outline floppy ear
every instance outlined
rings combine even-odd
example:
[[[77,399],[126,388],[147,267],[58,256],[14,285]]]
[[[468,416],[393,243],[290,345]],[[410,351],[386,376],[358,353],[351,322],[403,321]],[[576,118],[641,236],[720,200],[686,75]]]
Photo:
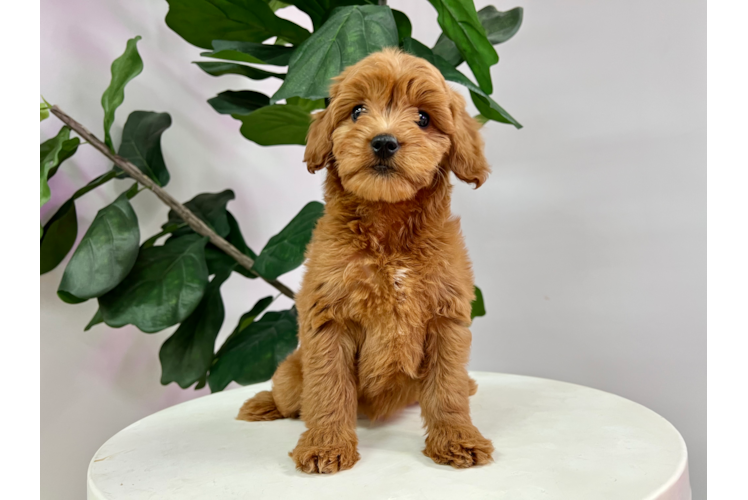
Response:
[[[329,108],[327,108],[313,115],[313,120],[308,131],[306,141],[306,147],[304,157],[309,172],[313,173],[327,166],[327,164],[332,154],[332,140],[331,136],[334,129]]]
[[[477,189],[486,181],[490,172],[490,168],[484,155],[484,142],[480,133],[480,124],[467,113],[464,98],[454,90],[450,90],[451,94],[450,110],[453,116],[454,128],[451,138],[451,148],[446,159],[446,163],[453,173],[461,180],[467,183],[473,183]]]

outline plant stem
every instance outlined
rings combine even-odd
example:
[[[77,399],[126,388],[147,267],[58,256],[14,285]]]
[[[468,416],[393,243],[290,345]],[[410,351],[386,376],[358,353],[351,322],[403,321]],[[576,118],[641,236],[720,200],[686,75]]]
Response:
[[[216,233],[204,222],[143,173],[133,164],[121,157],[112,153],[106,145],[90,132],[86,128],[64,112],[58,106],[52,105],[50,111],[91,145],[124,171],[135,180],[152,191],[156,196],[176,213],[192,229],[197,233],[208,238],[215,245],[251,272],[261,278],[289,298],[294,299],[294,292],[285,285],[277,280],[267,280],[258,275],[252,268],[254,261]]]

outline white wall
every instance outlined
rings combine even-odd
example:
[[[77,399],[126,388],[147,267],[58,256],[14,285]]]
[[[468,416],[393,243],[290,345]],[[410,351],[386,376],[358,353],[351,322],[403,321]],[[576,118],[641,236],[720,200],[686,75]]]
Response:
[[[459,214],[489,315],[475,320],[472,369],[510,372],[560,379],[614,392],[648,406],[672,422],[684,436],[689,447],[694,499],[706,499],[706,317],[705,300],[706,10],[704,1],[495,1],[499,10],[525,6],[525,23],[516,38],[498,48],[501,61],[493,70],[497,101],[526,126],[521,132],[495,122],[486,126],[487,153],[495,173],[477,192],[461,184],[455,190],[454,211]],[[204,100],[223,90],[250,88],[272,92],[273,82],[250,82],[238,77],[211,78],[191,64],[200,52],[165,27],[166,1],[42,0],[41,87],[43,95],[100,135],[102,115],[98,101],[109,80],[109,63],[123,51],[126,39],[140,33],[145,71],[129,85],[114,128],[117,138],[129,111],[139,109],[171,112],[174,124],[162,137],[166,161],[173,176],[168,190],[183,201],[200,192],[234,188],[239,198],[228,205],[239,220],[249,245],[257,250],[309,200],[321,198],[320,177],[305,173],[300,146],[262,148],[241,138],[235,120],[215,113]],[[83,499],[86,465],[98,446],[121,428],[157,410],[205,393],[159,385],[158,348],[172,330],[148,336],[132,328],[82,330],[96,309],[94,302],[70,307],[54,295],[64,265],[41,278],[42,362],[42,499]],[[110,167],[100,156],[84,146],[51,182],[53,199],[41,212],[44,221],[77,187]],[[274,290],[235,275],[224,288],[227,315],[220,341],[255,300]],[[407,12],[416,23],[414,36],[431,45],[439,34],[435,13],[425,0],[392,0],[391,5]],[[87,195],[78,202],[81,237],[95,212],[129,184],[123,182]],[[145,237],[156,232],[167,211],[146,191],[134,199]],[[57,131],[60,123],[53,118],[41,124],[43,140]],[[282,277],[291,287],[298,287],[300,271]],[[281,10],[309,27],[307,18]]]

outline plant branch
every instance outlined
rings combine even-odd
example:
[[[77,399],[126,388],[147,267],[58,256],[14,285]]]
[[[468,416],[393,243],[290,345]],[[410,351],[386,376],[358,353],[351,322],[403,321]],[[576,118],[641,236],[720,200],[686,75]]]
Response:
[[[285,285],[277,280],[266,280],[252,269],[254,261],[212,230],[207,224],[143,173],[133,164],[121,157],[112,153],[107,146],[83,126],[54,104],[49,110],[69,127],[136,181],[149,189],[163,202],[175,212],[192,229],[197,233],[208,238],[215,245],[251,272],[261,278],[289,298],[294,298],[294,292]]]

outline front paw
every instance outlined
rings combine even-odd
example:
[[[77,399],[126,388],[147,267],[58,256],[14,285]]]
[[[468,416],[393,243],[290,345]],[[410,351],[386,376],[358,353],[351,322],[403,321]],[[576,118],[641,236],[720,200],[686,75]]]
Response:
[[[490,440],[484,438],[474,426],[443,426],[429,431],[426,441],[426,447],[422,452],[439,464],[450,465],[456,468],[467,468],[476,465],[483,465],[492,461],[492,454],[494,448]]]
[[[307,473],[316,473],[329,474],[352,468],[360,458],[357,448],[357,440],[354,436],[346,436],[339,432],[322,429],[310,429],[303,433],[296,447],[289,455],[293,458],[297,469]]]

